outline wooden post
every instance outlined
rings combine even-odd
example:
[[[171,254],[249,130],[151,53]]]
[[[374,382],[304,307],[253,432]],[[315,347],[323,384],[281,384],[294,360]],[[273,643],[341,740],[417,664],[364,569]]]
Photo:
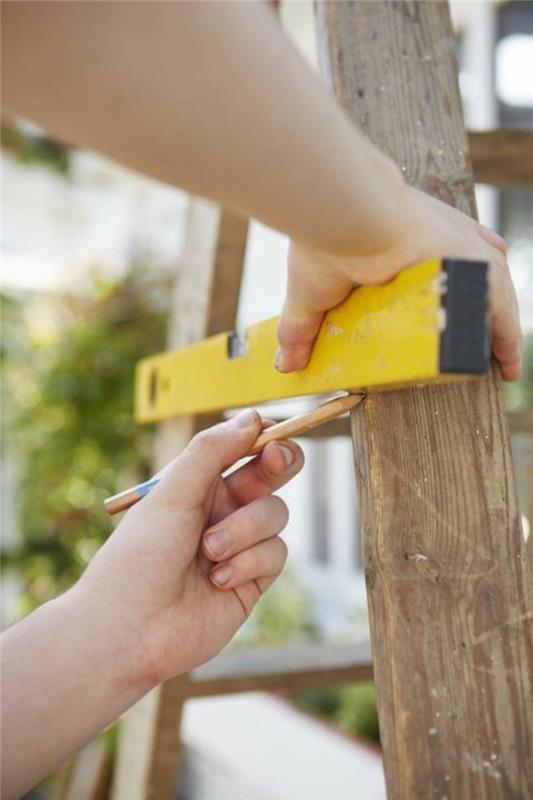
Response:
[[[173,349],[186,346],[213,333],[229,329],[235,324],[247,234],[248,221],[225,212],[205,200],[195,199],[191,202],[182,259],[176,280],[169,325],[168,348]],[[112,791],[112,800],[169,800],[173,797],[178,774],[180,753],[180,721],[188,685],[187,675],[169,681],[149,693],[123,718],[120,728],[119,744]],[[158,428],[154,452],[154,469],[159,469],[184,448],[196,431],[208,424],[206,419],[184,418],[162,423]]]
[[[533,797],[533,598],[520,527],[508,433],[496,367],[486,379],[457,385],[398,391],[369,397],[363,407],[352,412],[352,432],[358,481],[376,683],[389,798],[455,798],[462,800]],[[399,164],[408,181],[443,200],[475,215],[472,175],[458,89],[454,39],[447,2],[320,2],[317,7],[322,70],[339,103],[363,131]]]
[[[471,131],[468,136],[470,152],[476,181],[500,187],[533,188],[533,130],[503,129],[490,131]]]

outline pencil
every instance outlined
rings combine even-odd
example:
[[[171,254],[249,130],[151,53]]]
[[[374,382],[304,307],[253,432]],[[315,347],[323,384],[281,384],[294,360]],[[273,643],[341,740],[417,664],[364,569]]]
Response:
[[[248,453],[251,456],[258,454],[269,442],[289,439],[297,436],[349,411],[361,402],[364,395],[348,394],[350,395],[335,398],[309,411],[297,416],[292,417],[263,430]],[[109,514],[113,515],[127,509],[136,503],[149,493],[161,480],[162,474],[155,476],[144,482],[108,498],[104,502],[104,507]]]

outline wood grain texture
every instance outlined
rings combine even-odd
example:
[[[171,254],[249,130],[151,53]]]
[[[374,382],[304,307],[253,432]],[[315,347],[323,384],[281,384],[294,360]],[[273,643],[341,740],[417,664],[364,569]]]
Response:
[[[224,211],[220,216],[213,269],[212,283],[209,295],[209,305],[207,314],[206,337],[234,328],[236,322],[245,257],[248,231],[248,220]]]
[[[484,183],[499,187],[533,188],[533,131],[529,130],[501,129],[488,131],[471,131],[468,135],[469,145],[475,178],[476,182]]]
[[[374,664],[389,799],[440,798],[467,800],[533,797],[533,597],[520,528],[508,432],[496,368],[486,379],[477,382],[371,395],[351,416],[366,568]],[[474,215],[473,182],[457,84],[454,41],[447,2],[386,2],[380,1],[318,3],[317,18],[322,71],[337,100],[357,125],[398,163],[409,182]]]
[[[517,410],[508,412],[507,416],[509,423],[510,434],[526,434],[533,435],[533,409],[525,409],[523,410]]]
[[[169,322],[168,349],[184,347],[212,333],[232,328],[235,323],[248,225],[248,221],[220,210],[210,202],[200,199],[193,199],[190,206],[182,257],[176,278]],[[180,722],[183,705],[187,695],[188,676],[180,676],[151,691],[122,719],[112,793],[113,800],[169,800],[173,797],[179,769],[180,747]],[[205,418],[189,418],[165,421],[158,427],[154,449],[154,472],[180,453],[198,430],[211,423]]]
[[[319,438],[319,439],[351,435],[350,418],[347,416],[337,418],[329,421],[317,427],[296,436],[303,438]],[[507,411],[507,417],[509,428],[511,434],[529,434],[533,435],[533,410],[524,409],[526,410]],[[274,416],[272,418],[275,422],[282,421],[278,417]]]

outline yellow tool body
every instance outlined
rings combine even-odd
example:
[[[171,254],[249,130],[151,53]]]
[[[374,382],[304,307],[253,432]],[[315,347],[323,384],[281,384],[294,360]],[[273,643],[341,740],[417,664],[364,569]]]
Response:
[[[182,350],[160,354],[140,361],[136,370],[135,413],[138,422],[150,422],[176,416],[208,412],[304,395],[327,393],[343,389],[368,391],[448,379],[458,373],[481,372],[486,365],[486,265],[475,262],[461,262],[435,259],[405,269],[385,285],[359,287],[342,303],[327,313],[317,337],[310,362],[304,370],[282,375],[273,366],[276,351],[278,317],[249,326],[246,332],[241,353],[231,353],[236,334],[226,333],[218,334]],[[453,307],[445,303],[451,276],[457,301]],[[470,362],[462,356],[476,349],[476,357]],[[450,360],[445,353],[451,348],[457,354]],[[443,336],[447,338],[443,359]]]

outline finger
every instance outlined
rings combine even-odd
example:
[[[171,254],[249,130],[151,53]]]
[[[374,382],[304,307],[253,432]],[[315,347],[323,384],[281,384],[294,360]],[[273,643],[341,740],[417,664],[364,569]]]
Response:
[[[234,588],[234,593],[244,613],[244,618],[247,618],[260,598],[275,581],[278,576],[262,578],[251,581]]]
[[[262,428],[263,430],[273,426],[275,424],[277,424],[277,420],[272,419],[263,417],[262,420]]]
[[[268,589],[274,583],[278,576],[273,577],[269,577],[257,579],[254,584],[256,585],[261,594],[264,594]]]
[[[288,510],[286,504],[278,496],[268,496],[256,500],[234,512],[216,525],[205,532],[202,541],[202,546],[205,556],[214,561],[222,561],[265,540],[278,535],[286,525],[288,520]]]
[[[514,381],[521,377],[523,364],[523,341],[521,332],[508,331],[508,325],[504,319],[504,315],[498,315],[493,318],[494,333],[492,339],[492,347],[494,355],[500,364],[501,374],[504,381]]]
[[[225,481],[227,489],[232,500],[239,506],[247,504],[258,498],[270,494],[283,486],[302,469],[304,462],[304,455],[300,446],[291,441],[269,442],[258,456],[228,476]]]
[[[523,346],[523,338],[520,326],[517,298],[506,261],[502,258],[492,263],[490,275],[491,293],[490,301],[492,333],[492,349],[495,357],[500,363],[502,378],[507,381],[513,381],[520,377],[522,370]]]
[[[313,345],[327,310],[335,306],[345,298],[353,288],[353,280],[341,270],[336,260],[322,254],[309,252],[291,243],[288,256],[287,295],[278,328],[279,350],[276,356],[275,365],[280,372],[287,372],[302,369],[306,366],[311,355]]]
[[[263,591],[260,587],[258,581],[254,580],[234,588],[233,593],[240,605],[245,619],[247,618],[260,598]],[[272,581],[276,579],[273,577]]]
[[[324,316],[324,312],[302,312],[298,314],[293,311],[290,304],[286,303],[283,309],[278,329],[278,339],[280,347],[276,355],[275,366],[280,372],[288,372],[305,368],[309,361],[314,341],[318,333]]]
[[[505,257],[507,254],[507,245],[505,239],[501,236],[480,223],[478,223],[478,231],[481,237],[491,245],[501,252]]]
[[[165,503],[171,507],[178,507],[184,504],[188,507],[197,505],[203,501],[213,482],[227,467],[246,455],[262,429],[261,418],[255,409],[247,409],[231,419],[202,431],[193,438],[185,450],[175,460],[164,474],[159,484],[149,496],[156,501]]]
[[[279,575],[282,570],[287,558],[287,546],[280,537],[276,536],[239,553],[221,564],[217,564],[210,573],[210,577],[214,585],[225,590],[234,588],[254,580],[259,580],[265,578],[273,578]]]
[[[302,468],[304,461],[304,455],[300,447],[294,442],[269,442],[258,456],[252,459],[246,464],[233,472],[218,485],[217,492],[210,517],[209,525],[213,526],[231,514],[238,508],[249,503],[258,498],[270,494],[280,488],[295,476]]]

